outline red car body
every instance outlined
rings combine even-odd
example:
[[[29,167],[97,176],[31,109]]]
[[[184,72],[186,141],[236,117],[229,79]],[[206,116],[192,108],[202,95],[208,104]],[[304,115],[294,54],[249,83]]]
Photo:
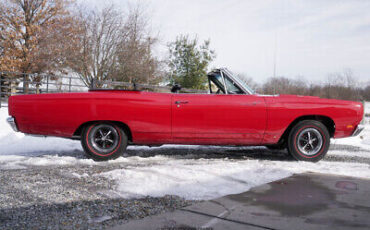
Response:
[[[266,145],[277,144],[291,126],[301,120],[308,119],[314,119],[322,121],[327,127],[331,137],[336,138],[348,137],[352,135],[363,118],[364,109],[362,104],[357,102],[327,99],[307,96],[282,95],[276,96],[220,94],[179,94],[132,91],[93,91],[81,93],[26,95],[13,96],[9,98],[9,115],[14,118],[19,131],[28,134],[63,137],[68,138],[80,138],[82,126],[97,121],[109,121],[114,122],[123,127],[128,133],[130,143],[148,145],[171,144],[240,145]]]
[[[199,93],[191,94],[177,93],[182,87],[178,85],[174,85],[170,93],[160,93],[136,91],[98,90],[82,93],[11,96],[9,100],[9,115],[8,122],[16,131],[31,134],[79,139],[87,155],[96,160],[106,160],[118,158],[126,149],[127,144],[156,145],[167,144],[237,145],[265,145],[272,149],[286,149],[295,159],[316,162],[322,159],[328,151],[330,144],[330,138],[340,138],[358,134],[364,128],[359,125],[363,117],[364,109],[362,103],[347,101],[323,99],[316,97],[285,95],[267,96],[255,94],[243,81],[226,69],[216,69],[208,74],[209,92],[203,94]]]

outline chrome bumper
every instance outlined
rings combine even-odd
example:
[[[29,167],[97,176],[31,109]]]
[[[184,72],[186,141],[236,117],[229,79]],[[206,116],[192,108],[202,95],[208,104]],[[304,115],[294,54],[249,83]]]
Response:
[[[15,119],[12,117],[8,117],[7,120],[8,123],[15,132],[18,132],[19,131],[16,124]]]
[[[352,136],[357,136],[360,132],[361,134],[361,131],[366,127],[363,125],[358,125],[354,132],[353,132]]]

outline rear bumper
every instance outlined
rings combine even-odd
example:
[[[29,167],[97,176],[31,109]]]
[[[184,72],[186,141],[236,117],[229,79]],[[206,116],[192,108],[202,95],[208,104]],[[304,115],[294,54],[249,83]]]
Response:
[[[352,134],[352,136],[357,136],[360,132],[361,134],[361,132],[365,127],[362,125],[358,125]]]
[[[8,117],[7,120],[7,122],[15,132],[18,132],[19,131],[16,124],[15,119],[12,117]]]

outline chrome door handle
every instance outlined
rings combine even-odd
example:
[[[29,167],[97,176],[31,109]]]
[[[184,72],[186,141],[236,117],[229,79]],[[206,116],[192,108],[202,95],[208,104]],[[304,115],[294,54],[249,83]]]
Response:
[[[188,104],[188,101],[175,101],[175,104]]]

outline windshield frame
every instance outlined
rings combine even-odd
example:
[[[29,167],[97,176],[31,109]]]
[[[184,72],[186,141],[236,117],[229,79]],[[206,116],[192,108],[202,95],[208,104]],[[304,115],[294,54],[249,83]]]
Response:
[[[227,77],[239,86],[245,93],[245,94],[254,95],[255,93],[249,86],[236,75],[232,73],[232,72],[225,68],[221,68],[220,71],[221,72],[223,72],[222,76]],[[226,91],[228,91],[227,89]]]
[[[247,84],[236,75],[234,74],[229,70],[225,68],[221,68],[220,71],[226,73],[226,76],[230,78],[230,80],[234,81],[245,93],[245,94],[249,94],[251,95],[256,94]],[[225,74],[223,74],[224,76],[225,78]]]

